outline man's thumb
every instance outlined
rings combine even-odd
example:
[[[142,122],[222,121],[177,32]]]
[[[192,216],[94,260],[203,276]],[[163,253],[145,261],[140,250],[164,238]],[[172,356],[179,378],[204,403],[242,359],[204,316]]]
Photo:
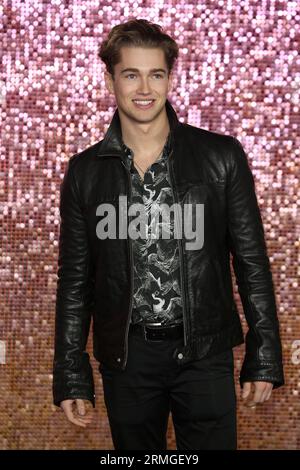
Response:
[[[83,400],[81,399],[76,399],[76,403],[78,412],[78,414],[82,416],[85,415],[85,405]]]
[[[249,394],[251,390],[251,383],[249,382],[245,382],[243,385],[242,393],[242,397],[243,399],[247,398],[247,397]]]

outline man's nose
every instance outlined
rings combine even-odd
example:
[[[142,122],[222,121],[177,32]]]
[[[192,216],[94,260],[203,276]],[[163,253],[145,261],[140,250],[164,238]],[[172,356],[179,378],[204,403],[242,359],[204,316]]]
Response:
[[[142,78],[139,84],[138,90],[143,93],[146,94],[150,92],[151,92],[150,85],[149,87],[148,79],[146,78]]]

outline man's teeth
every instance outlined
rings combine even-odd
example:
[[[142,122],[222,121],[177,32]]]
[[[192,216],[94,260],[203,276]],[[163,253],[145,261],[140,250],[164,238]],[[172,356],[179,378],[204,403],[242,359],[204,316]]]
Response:
[[[133,100],[134,102],[138,104],[145,105],[152,103],[154,100],[150,100],[146,101],[142,100],[144,101],[137,100]]]

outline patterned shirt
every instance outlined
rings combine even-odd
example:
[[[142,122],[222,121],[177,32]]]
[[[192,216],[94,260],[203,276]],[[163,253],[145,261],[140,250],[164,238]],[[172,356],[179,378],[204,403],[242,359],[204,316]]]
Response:
[[[131,173],[132,181],[132,203],[138,203],[143,205],[146,217],[143,218],[145,235],[140,236],[136,239],[132,239],[134,270],[134,292],[131,322],[145,324],[151,322],[156,322],[166,325],[182,322],[182,305],[180,279],[180,270],[178,250],[178,239],[174,237],[174,211],[170,210],[166,213],[162,206],[159,210],[160,204],[165,204],[170,209],[174,201],[166,163],[170,147],[168,138],[164,147],[161,157],[150,166],[144,175],[143,181],[133,163],[133,151],[123,143],[123,147],[127,155],[126,164]],[[169,233],[168,238],[160,236],[165,232]],[[129,220],[136,218],[140,213],[135,213]],[[141,225],[137,228],[143,233]]]

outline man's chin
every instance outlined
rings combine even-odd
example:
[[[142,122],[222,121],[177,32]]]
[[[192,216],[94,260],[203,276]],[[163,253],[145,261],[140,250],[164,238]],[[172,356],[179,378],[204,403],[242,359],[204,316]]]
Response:
[[[161,113],[165,106],[165,103],[162,105],[155,102],[153,107],[146,110],[141,109],[137,109],[134,105],[126,107],[126,109],[122,108],[121,108],[123,112],[124,113],[130,118],[138,122],[149,122],[153,120]]]

